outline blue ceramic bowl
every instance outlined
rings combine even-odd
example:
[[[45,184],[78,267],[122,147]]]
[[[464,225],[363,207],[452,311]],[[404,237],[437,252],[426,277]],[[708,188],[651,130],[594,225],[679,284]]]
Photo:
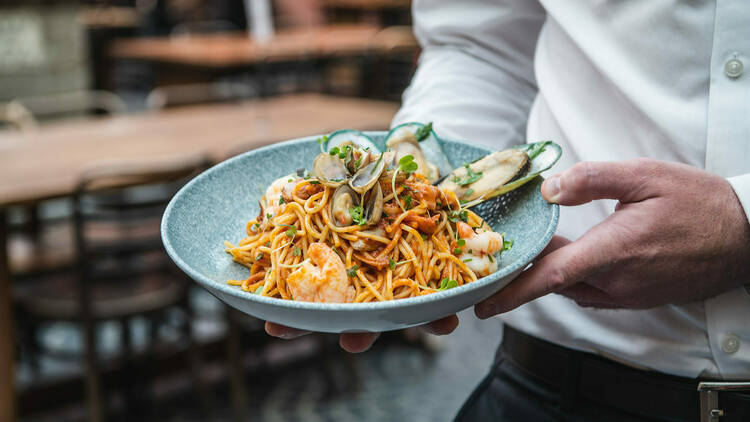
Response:
[[[558,206],[547,203],[540,195],[541,177],[533,180],[515,191],[473,208],[496,230],[515,242],[512,248],[500,256],[498,271],[475,282],[442,292],[413,298],[373,303],[353,303],[349,304],[300,302],[264,297],[242,291],[240,287],[227,285],[226,280],[248,278],[248,269],[232,261],[223,244],[225,240],[235,243],[244,237],[246,222],[258,214],[258,199],[271,182],[302,167],[309,169],[315,156],[321,151],[314,136],[267,146],[224,161],[199,175],[180,190],[170,202],[163,217],[161,231],[163,242],[168,254],[180,268],[218,298],[236,309],[258,318],[301,329],[332,333],[394,330],[417,325],[449,315],[471,306],[497,292],[519,274],[546,246],[555,232],[559,214]],[[443,148],[455,168],[489,153],[486,149],[460,142],[444,141]],[[386,132],[369,132],[381,148]]]

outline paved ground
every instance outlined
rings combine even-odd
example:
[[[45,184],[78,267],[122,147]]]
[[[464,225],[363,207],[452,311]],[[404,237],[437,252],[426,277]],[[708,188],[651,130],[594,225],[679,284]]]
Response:
[[[326,383],[322,372],[314,368],[306,368],[300,372],[281,377],[261,402],[252,403],[252,420],[269,421],[397,421],[403,420],[432,422],[450,420],[487,371],[501,336],[501,328],[498,320],[478,321],[471,310],[460,314],[461,326],[450,336],[441,338],[440,349],[433,352],[395,342],[377,346],[367,353],[357,356],[354,362],[359,376],[359,389],[324,399]]]

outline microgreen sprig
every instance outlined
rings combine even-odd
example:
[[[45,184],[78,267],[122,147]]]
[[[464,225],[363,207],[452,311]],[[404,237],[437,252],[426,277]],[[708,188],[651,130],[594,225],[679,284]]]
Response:
[[[398,160],[399,165],[398,168],[395,170],[392,179],[392,189],[396,202],[403,211],[406,212],[406,210],[397,196],[395,195],[396,191],[395,183],[398,172],[401,171],[405,173],[407,178],[418,169],[418,164],[414,161],[414,157],[411,155],[405,155]]]

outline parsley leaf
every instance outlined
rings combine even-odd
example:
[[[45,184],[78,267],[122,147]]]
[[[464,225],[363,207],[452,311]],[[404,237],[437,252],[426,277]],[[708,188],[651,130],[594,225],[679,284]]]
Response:
[[[285,233],[287,237],[293,238],[296,236],[297,232],[297,231],[296,227],[289,227],[291,228],[287,229]]]
[[[356,276],[356,272],[358,269],[359,268],[358,265],[354,265],[354,266],[347,270],[347,275],[351,278],[355,277]]]
[[[301,248],[299,247],[295,247],[293,250],[293,256],[300,256],[301,254]]]
[[[355,206],[350,208],[349,209],[349,213],[352,218],[352,219],[356,224],[361,226],[366,224],[366,220],[364,216],[364,211],[362,207],[360,206]]]
[[[279,205],[281,205],[285,203],[285,200],[283,196],[281,197],[280,197],[279,201]]]
[[[465,210],[458,210],[454,211],[451,211],[448,215],[449,222],[450,221],[455,223],[459,221],[467,222],[468,220],[468,212]]]
[[[407,177],[412,173],[414,173],[418,168],[418,164],[412,160],[415,158],[411,155],[407,154],[399,159],[399,170],[407,173]]]
[[[406,205],[406,208],[407,210],[412,208],[412,198],[410,195],[406,195],[401,198],[403,198]]]
[[[460,248],[456,248],[453,250],[453,254],[458,255],[460,255],[462,253],[462,249]]]
[[[440,291],[444,291],[453,288],[458,287],[458,282],[455,280],[447,278],[445,278],[441,280],[441,282],[440,287],[436,290]]]
[[[321,152],[325,152],[324,148],[324,144],[328,141],[328,137],[329,136],[325,135],[320,137],[315,140],[318,142],[320,146]]]
[[[503,251],[505,251],[509,250],[513,247],[514,241],[515,240],[503,240]]]
[[[465,239],[458,239],[457,241],[457,245],[460,247],[465,245]]]
[[[268,219],[272,219],[273,217],[274,216],[270,213],[267,213],[266,216]]]
[[[329,154],[332,156],[338,155],[339,153],[339,148],[337,147],[333,147],[333,148],[329,150]]]
[[[457,176],[453,176],[452,181],[460,186],[465,186],[473,183],[477,181],[482,178],[483,174],[482,172],[476,172],[472,170],[469,163],[463,164],[467,172],[466,179],[462,179]]]
[[[433,123],[429,121],[429,123],[421,127],[416,131],[415,136],[418,142],[428,138],[432,130]]]
[[[308,183],[312,185],[319,185],[320,183],[320,181],[316,180],[310,180]]]
[[[391,270],[395,269],[396,264],[394,260],[390,257],[388,259],[389,267]]]

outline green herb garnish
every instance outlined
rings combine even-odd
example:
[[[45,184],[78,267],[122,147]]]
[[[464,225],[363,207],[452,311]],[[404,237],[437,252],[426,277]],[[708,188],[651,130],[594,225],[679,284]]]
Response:
[[[440,287],[436,290],[440,291],[444,291],[453,288],[458,287],[458,282],[455,280],[447,278],[445,278],[441,280],[441,282]]]
[[[399,159],[399,170],[407,174],[407,178],[418,169],[418,164],[412,160],[415,158],[411,155],[407,154]]]
[[[332,156],[338,155],[340,150],[339,149],[338,147],[333,147],[333,148],[329,150],[329,154]]]
[[[281,197],[280,197],[279,201],[279,205],[281,205],[285,203],[285,200],[283,196]]]
[[[457,241],[457,245],[460,247],[465,245],[465,239],[458,239]]]
[[[546,147],[552,143],[552,141],[543,141],[545,142],[540,142],[536,144],[526,152],[529,158],[529,160],[533,160],[535,158],[540,154],[546,150]]]
[[[418,142],[423,140],[427,138],[430,134],[432,130],[433,123],[429,121],[429,123],[421,127],[416,131],[415,136]]]
[[[329,139],[327,135],[324,135],[316,139],[320,146],[321,152],[325,152],[324,147],[324,145],[328,140]]]
[[[261,252],[256,256],[255,260],[258,261],[262,259],[263,257],[263,253]]]
[[[300,256],[301,254],[301,248],[299,247],[295,247],[293,250],[293,256]]]
[[[312,185],[319,185],[320,183],[320,181],[316,180],[309,180],[309,182],[308,183]]]
[[[465,210],[457,210],[455,211],[451,211],[448,215],[449,222],[450,221],[455,223],[459,221],[468,222],[468,212]]]
[[[358,265],[354,265],[353,267],[347,270],[347,275],[351,278],[355,277],[356,276],[356,272],[358,269],[359,268]]]
[[[396,263],[390,256],[388,259],[388,264],[390,269],[393,270],[395,269]]]
[[[285,231],[286,236],[293,238],[296,236],[297,232],[297,231],[296,227],[291,227]]]
[[[477,181],[482,178],[483,174],[482,172],[476,172],[472,170],[469,163],[465,163],[464,168],[466,169],[467,173],[466,179],[462,179],[457,176],[453,176],[452,181],[460,186],[465,186],[473,183]]]
[[[267,213],[266,215],[267,219],[272,219],[273,217],[274,216],[270,213]]]
[[[406,208],[407,210],[412,208],[412,198],[410,195],[406,195],[401,198],[403,198],[406,205]]]
[[[469,259],[464,259],[463,261],[464,263],[471,262],[472,260],[472,258],[467,258]]]
[[[456,248],[453,250],[453,254],[458,255],[460,255],[462,253],[462,249],[460,248]]]
[[[503,243],[503,251],[505,251],[509,250],[513,247],[514,241],[515,240],[505,240],[504,238]]]
[[[352,219],[356,224],[361,226],[366,224],[366,220],[364,216],[364,211],[362,207],[360,206],[355,206],[350,208],[349,209],[349,213],[352,218]]]

